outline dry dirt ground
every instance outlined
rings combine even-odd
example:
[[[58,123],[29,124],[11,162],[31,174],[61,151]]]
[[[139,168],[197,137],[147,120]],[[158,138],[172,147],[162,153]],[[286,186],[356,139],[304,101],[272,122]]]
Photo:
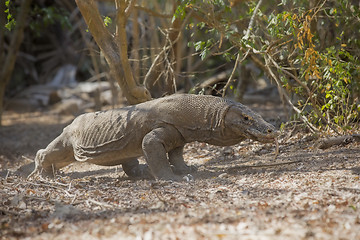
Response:
[[[352,143],[345,146],[337,146],[324,150],[316,149],[316,138],[301,127],[287,127],[282,134],[280,142],[280,154],[274,161],[274,145],[245,141],[233,147],[220,148],[200,143],[193,143],[186,146],[185,157],[187,163],[198,166],[198,171],[193,174],[195,181],[185,182],[172,182],[130,179],[122,172],[121,167],[101,167],[84,164],[75,164],[65,168],[54,179],[40,178],[30,181],[11,173],[21,165],[30,162],[38,149],[43,148],[62,131],[62,128],[73,118],[44,112],[18,113],[6,112],[4,118],[4,127],[0,128],[0,163],[2,171],[0,178],[0,239],[207,239],[360,239],[360,143]],[[267,116],[269,109],[264,108],[259,111]]]

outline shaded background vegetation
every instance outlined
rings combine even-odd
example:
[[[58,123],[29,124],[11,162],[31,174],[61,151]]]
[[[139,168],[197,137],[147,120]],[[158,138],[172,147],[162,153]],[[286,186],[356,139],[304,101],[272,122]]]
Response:
[[[264,79],[267,86],[276,86],[277,92],[284,105],[292,109],[294,117],[300,119],[314,132],[319,130],[326,131],[330,129],[336,132],[351,131],[359,124],[360,99],[359,59],[360,51],[360,17],[359,2],[355,0],[346,0],[248,1],[244,0],[218,1],[137,1],[97,1],[97,6],[104,24],[115,40],[126,44],[126,57],[129,62],[134,81],[137,86],[145,86],[154,98],[177,92],[203,93],[231,97],[241,102],[246,90],[257,84],[260,78]],[[76,81],[111,81],[115,86],[119,74],[113,72],[111,64],[96,43],[75,2],[70,0],[58,1],[35,0],[18,1],[1,1],[1,27],[0,43],[1,53],[0,62],[2,66],[0,84],[0,90],[5,89],[5,107],[7,100],[17,97],[19,93],[30,86],[49,83],[60,69],[68,64],[76,67]],[[125,39],[116,38],[119,34],[119,6],[126,6],[129,10],[124,28],[126,35]],[[16,57],[13,68],[7,64],[10,56]],[[127,89],[120,85],[123,91],[122,96],[127,97]],[[28,12],[24,11],[26,2],[29,6]],[[19,45],[18,51],[16,45],[17,41]]]

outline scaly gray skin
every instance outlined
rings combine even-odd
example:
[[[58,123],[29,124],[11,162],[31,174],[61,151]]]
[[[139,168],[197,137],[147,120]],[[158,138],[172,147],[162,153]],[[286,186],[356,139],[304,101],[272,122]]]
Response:
[[[50,173],[76,161],[93,163],[98,165],[109,166],[122,164],[124,171],[130,176],[147,177],[151,175],[157,179],[174,180],[181,180],[180,174],[190,173],[193,169],[185,163],[183,157],[183,148],[186,143],[197,141],[219,146],[228,146],[236,144],[248,138],[262,142],[272,142],[277,137],[278,133],[272,125],[263,120],[261,116],[242,104],[214,96],[203,96],[184,94],[176,94],[170,96],[123,108],[80,115],[68,126],[64,128],[63,132],[44,149],[38,150],[35,160],[35,169],[28,177],[43,171]],[[136,157],[144,155],[148,165],[140,165]]]

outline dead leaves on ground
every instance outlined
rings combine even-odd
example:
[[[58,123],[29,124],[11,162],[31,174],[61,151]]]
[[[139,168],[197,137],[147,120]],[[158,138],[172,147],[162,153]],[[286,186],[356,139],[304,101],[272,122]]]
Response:
[[[254,143],[247,141],[231,148],[219,148],[199,143],[188,144],[185,153],[185,159],[191,164],[196,164],[199,169],[193,182],[157,182],[145,180],[133,180],[126,178],[121,171],[107,171],[103,174],[75,178],[63,173],[55,179],[38,179],[34,181],[27,181],[13,175],[0,179],[0,235],[5,238],[22,238],[29,237],[40,239],[56,238],[61,239],[71,238],[75,235],[78,239],[114,238],[131,239],[239,239],[240,235],[248,239],[276,239],[280,238],[303,239],[311,238],[330,239],[356,239],[360,234],[360,214],[359,145],[353,143],[344,148],[334,148],[323,151],[311,148],[313,143],[288,141],[281,142],[279,158],[273,160],[274,146]],[[290,162],[299,161],[291,164],[269,167],[265,164]],[[250,166],[245,168],[236,168],[236,166]]]

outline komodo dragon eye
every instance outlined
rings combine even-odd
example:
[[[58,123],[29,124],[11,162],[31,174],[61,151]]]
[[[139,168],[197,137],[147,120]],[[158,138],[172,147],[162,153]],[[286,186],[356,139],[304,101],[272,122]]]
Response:
[[[244,120],[248,121],[246,120],[249,120],[249,118],[250,117],[246,116],[245,115]]]

